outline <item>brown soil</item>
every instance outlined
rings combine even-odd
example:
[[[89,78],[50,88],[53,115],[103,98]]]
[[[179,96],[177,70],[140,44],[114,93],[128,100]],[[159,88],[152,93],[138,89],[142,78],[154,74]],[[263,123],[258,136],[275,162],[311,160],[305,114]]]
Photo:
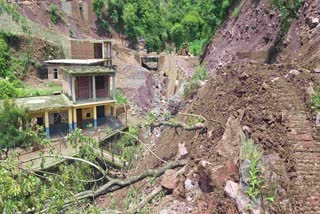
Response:
[[[249,61],[264,62],[268,61],[270,52],[275,44],[277,36],[280,30],[278,13],[269,6],[269,0],[262,0],[260,1],[252,0],[235,2],[244,2],[243,6],[235,5],[236,6],[241,7],[241,11],[238,17],[232,17],[232,10],[231,10],[228,18],[216,33],[215,37],[207,47],[204,53],[204,60],[207,64],[210,73],[214,73],[219,68],[231,62],[236,63],[242,61]]]
[[[216,147],[224,132],[224,128],[216,121],[225,124],[230,115],[234,115],[241,109],[245,111],[241,124],[251,128],[253,140],[262,147],[265,155],[276,152],[286,165],[287,172],[292,180],[288,183],[285,179],[279,180],[280,185],[287,193],[282,193],[278,199],[277,204],[286,198],[290,200],[291,205],[295,211],[302,211],[304,206],[297,202],[295,191],[300,188],[308,188],[307,185],[296,186],[295,180],[299,176],[299,169],[294,151],[296,144],[287,137],[292,133],[291,124],[291,118],[296,116],[299,111],[304,111],[305,127],[312,130],[312,126],[308,118],[313,118],[307,111],[309,95],[307,95],[306,90],[310,82],[315,81],[312,73],[302,72],[297,76],[291,75],[285,76],[296,67],[289,65],[269,65],[249,63],[243,63],[238,65],[230,66],[219,72],[216,78],[209,81],[204,88],[199,90],[197,96],[185,111],[191,113],[203,115],[208,121],[208,131],[212,134],[202,134],[178,130],[179,135],[173,130],[168,128],[162,133],[159,141],[153,149],[164,160],[173,160],[176,155],[179,142],[186,142],[189,154],[188,172],[202,174],[198,170],[200,161],[208,161],[214,166],[224,163],[228,158],[232,161],[233,157],[223,157],[218,154]],[[199,203],[206,202],[206,210],[201,212],[214,213],[233,213],[236,209],[233,201],[225,197],[223,189],[225,185],[221,185],[209,193],[203,193],[193,205],[195,213],[199,213]],[[136,173],[148,168],[153,168],[162,164],[153,155],[147,155],[137,166]],[[276,206],[279,212],[283,208]],[[306,133],[312,136],[312,132]]]

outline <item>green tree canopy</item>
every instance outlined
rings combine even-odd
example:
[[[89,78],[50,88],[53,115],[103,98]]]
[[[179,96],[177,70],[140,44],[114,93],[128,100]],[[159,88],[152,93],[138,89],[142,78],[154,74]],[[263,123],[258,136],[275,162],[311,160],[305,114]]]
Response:
[[[171,28],[171,29],[170,33],[173,41],[175,44],[178,50],[180,48],[183,43],[185,39],[185,35],[183,26],[181,24],[177,23]]]

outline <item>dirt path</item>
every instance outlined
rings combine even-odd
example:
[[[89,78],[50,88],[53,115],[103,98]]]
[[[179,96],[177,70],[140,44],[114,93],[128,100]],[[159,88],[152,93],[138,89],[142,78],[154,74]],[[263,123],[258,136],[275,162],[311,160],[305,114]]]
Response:
[[[293,207],[296,213],[320,213],[320,142],[313,139],[312,132],[312,124],[307,118],[306,112],[299,108],[295,108],[288,112],[289,114],[288,121],[288,125],[291,129],[291,131],[288,135],[293,148],[293,159],[295,163],[295,171],[291,173],[293,192]],[[293,100],[290,95],[286,96],[287,101]]]

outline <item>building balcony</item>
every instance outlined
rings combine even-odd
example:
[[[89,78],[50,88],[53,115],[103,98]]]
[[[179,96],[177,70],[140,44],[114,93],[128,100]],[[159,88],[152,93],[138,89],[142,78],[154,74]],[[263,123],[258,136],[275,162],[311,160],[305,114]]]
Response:
[[[116,102],[116,100],[111,97],[96,97],[98,98],[93,99],[95,98],[79,98],[75,100],[77,101],[73,104],[76,106],[87,105],[93,103],[97,104],[102,103],[102,104],[104,103],[111,102],[109,103]]]

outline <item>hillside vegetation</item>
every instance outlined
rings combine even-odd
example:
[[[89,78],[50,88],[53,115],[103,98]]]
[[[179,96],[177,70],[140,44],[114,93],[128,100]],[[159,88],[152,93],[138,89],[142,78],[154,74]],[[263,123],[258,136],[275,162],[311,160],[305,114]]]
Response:
[[[195,54],[200,54],[204,44],[211,39],[216,29],[223,21],[229,7],[233,0],[201,0],[197,1],[187,0],[183,0],[179,1],[171,0],[166,1],[162,0],[152,1],[154,0],[140,0],[136,1],[130,0],[121,0],[117,1],[111,0],[93,0],[93,7],[99,19],[108,31],[109,27],[105,17],[109,17],[116,31],[127,35],[133,46],[137,45],[138,39],[145,39],[148,51],[159,51],[165,48],[166,42],[173,42],[179,50],[184,42],[190,43],[190,50]]]

